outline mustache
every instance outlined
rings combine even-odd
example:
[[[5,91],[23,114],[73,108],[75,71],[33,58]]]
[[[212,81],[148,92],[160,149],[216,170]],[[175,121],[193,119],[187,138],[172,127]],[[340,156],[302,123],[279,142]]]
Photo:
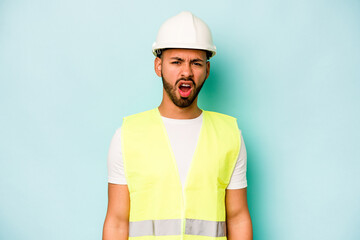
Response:
[[[181,78],[176,81],[175,85],[177,85],[181,80],[186,81],[191,81],[195,87],[195,83],[192,77],[187,77],[189,78]]]

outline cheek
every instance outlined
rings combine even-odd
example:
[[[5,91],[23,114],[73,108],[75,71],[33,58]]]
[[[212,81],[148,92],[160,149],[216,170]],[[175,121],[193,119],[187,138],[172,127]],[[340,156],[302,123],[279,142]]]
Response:
[[[166,69],[163,69],[162,73],[164,77],[165,77],[169,80],[167,81],[173,81],[175,78],[175,82],[178,76],[178,71],[177,73],[176,69],[168,68],[164,68]]]
[[[204,70],[200,70],[196,72],[196,76],[198,77],[198,80],[202,81],[206,77],[207,71],[206,73],[206,69]]]

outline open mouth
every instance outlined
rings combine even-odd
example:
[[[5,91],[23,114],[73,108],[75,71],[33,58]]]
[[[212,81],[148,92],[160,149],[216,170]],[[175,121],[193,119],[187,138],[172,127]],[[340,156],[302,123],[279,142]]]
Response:
[[[190,84],[185,83],[181,83],[179,87],[179,92],[182,97],[188,97],[190,94],[192,89],[192,85]]]

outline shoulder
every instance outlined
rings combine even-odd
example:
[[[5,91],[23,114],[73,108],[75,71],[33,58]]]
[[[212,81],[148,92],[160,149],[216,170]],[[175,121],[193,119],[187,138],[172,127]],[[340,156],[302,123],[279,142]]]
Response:
[[[145,125],[152,124],[155,122],[156,122],[158,116],[157,115],[159,114],[157,108],[153,108],[153,109],[148,110],[130,115],[123,117],[123,126],[126,125],[130,124],[139,125]]]
[[[154,114],[154,113],[156,109],[155,107],[154,109],[152,109],[136,113],[129,115],[124,117],[124,119],[129,120],[140,118],[141,118]]]
[[[237,139],[240,132],[239,133],[239,128],[237,123],[237,119],[235,117],[225,114],[217,112],[211,111],[205,111],[206,120],[209,124],[221,129],[221,133],[226,135],[226,133],[237,137]]]
[[[237,127],[237,119],[234,117],[226,114],[213,111],[204,111],[205,114],[214,121],[218,121],[230,123],[235,124]]]
[[[146,130],[152,129],[154,126],[158,125],[160,115],[156,107],[152,109],[148,110],[130,115],[123,117],[122,128],[122,132],[127,134],[130,130],[132,133],[140,133]]]
[[[218,117],[232,119],[236,119],[236,118],[230,115],[218,112],[205,110],[203,111],[210,115]]]

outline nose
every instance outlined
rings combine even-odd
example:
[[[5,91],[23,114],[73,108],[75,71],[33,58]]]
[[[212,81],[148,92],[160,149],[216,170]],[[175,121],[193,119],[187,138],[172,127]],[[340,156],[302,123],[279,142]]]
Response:
[[[182,71],[181,73],[182,77],[193,77],[193,72],[192,68],[191,63],[186,63],[188,62],[184,63],[182,67]]]

